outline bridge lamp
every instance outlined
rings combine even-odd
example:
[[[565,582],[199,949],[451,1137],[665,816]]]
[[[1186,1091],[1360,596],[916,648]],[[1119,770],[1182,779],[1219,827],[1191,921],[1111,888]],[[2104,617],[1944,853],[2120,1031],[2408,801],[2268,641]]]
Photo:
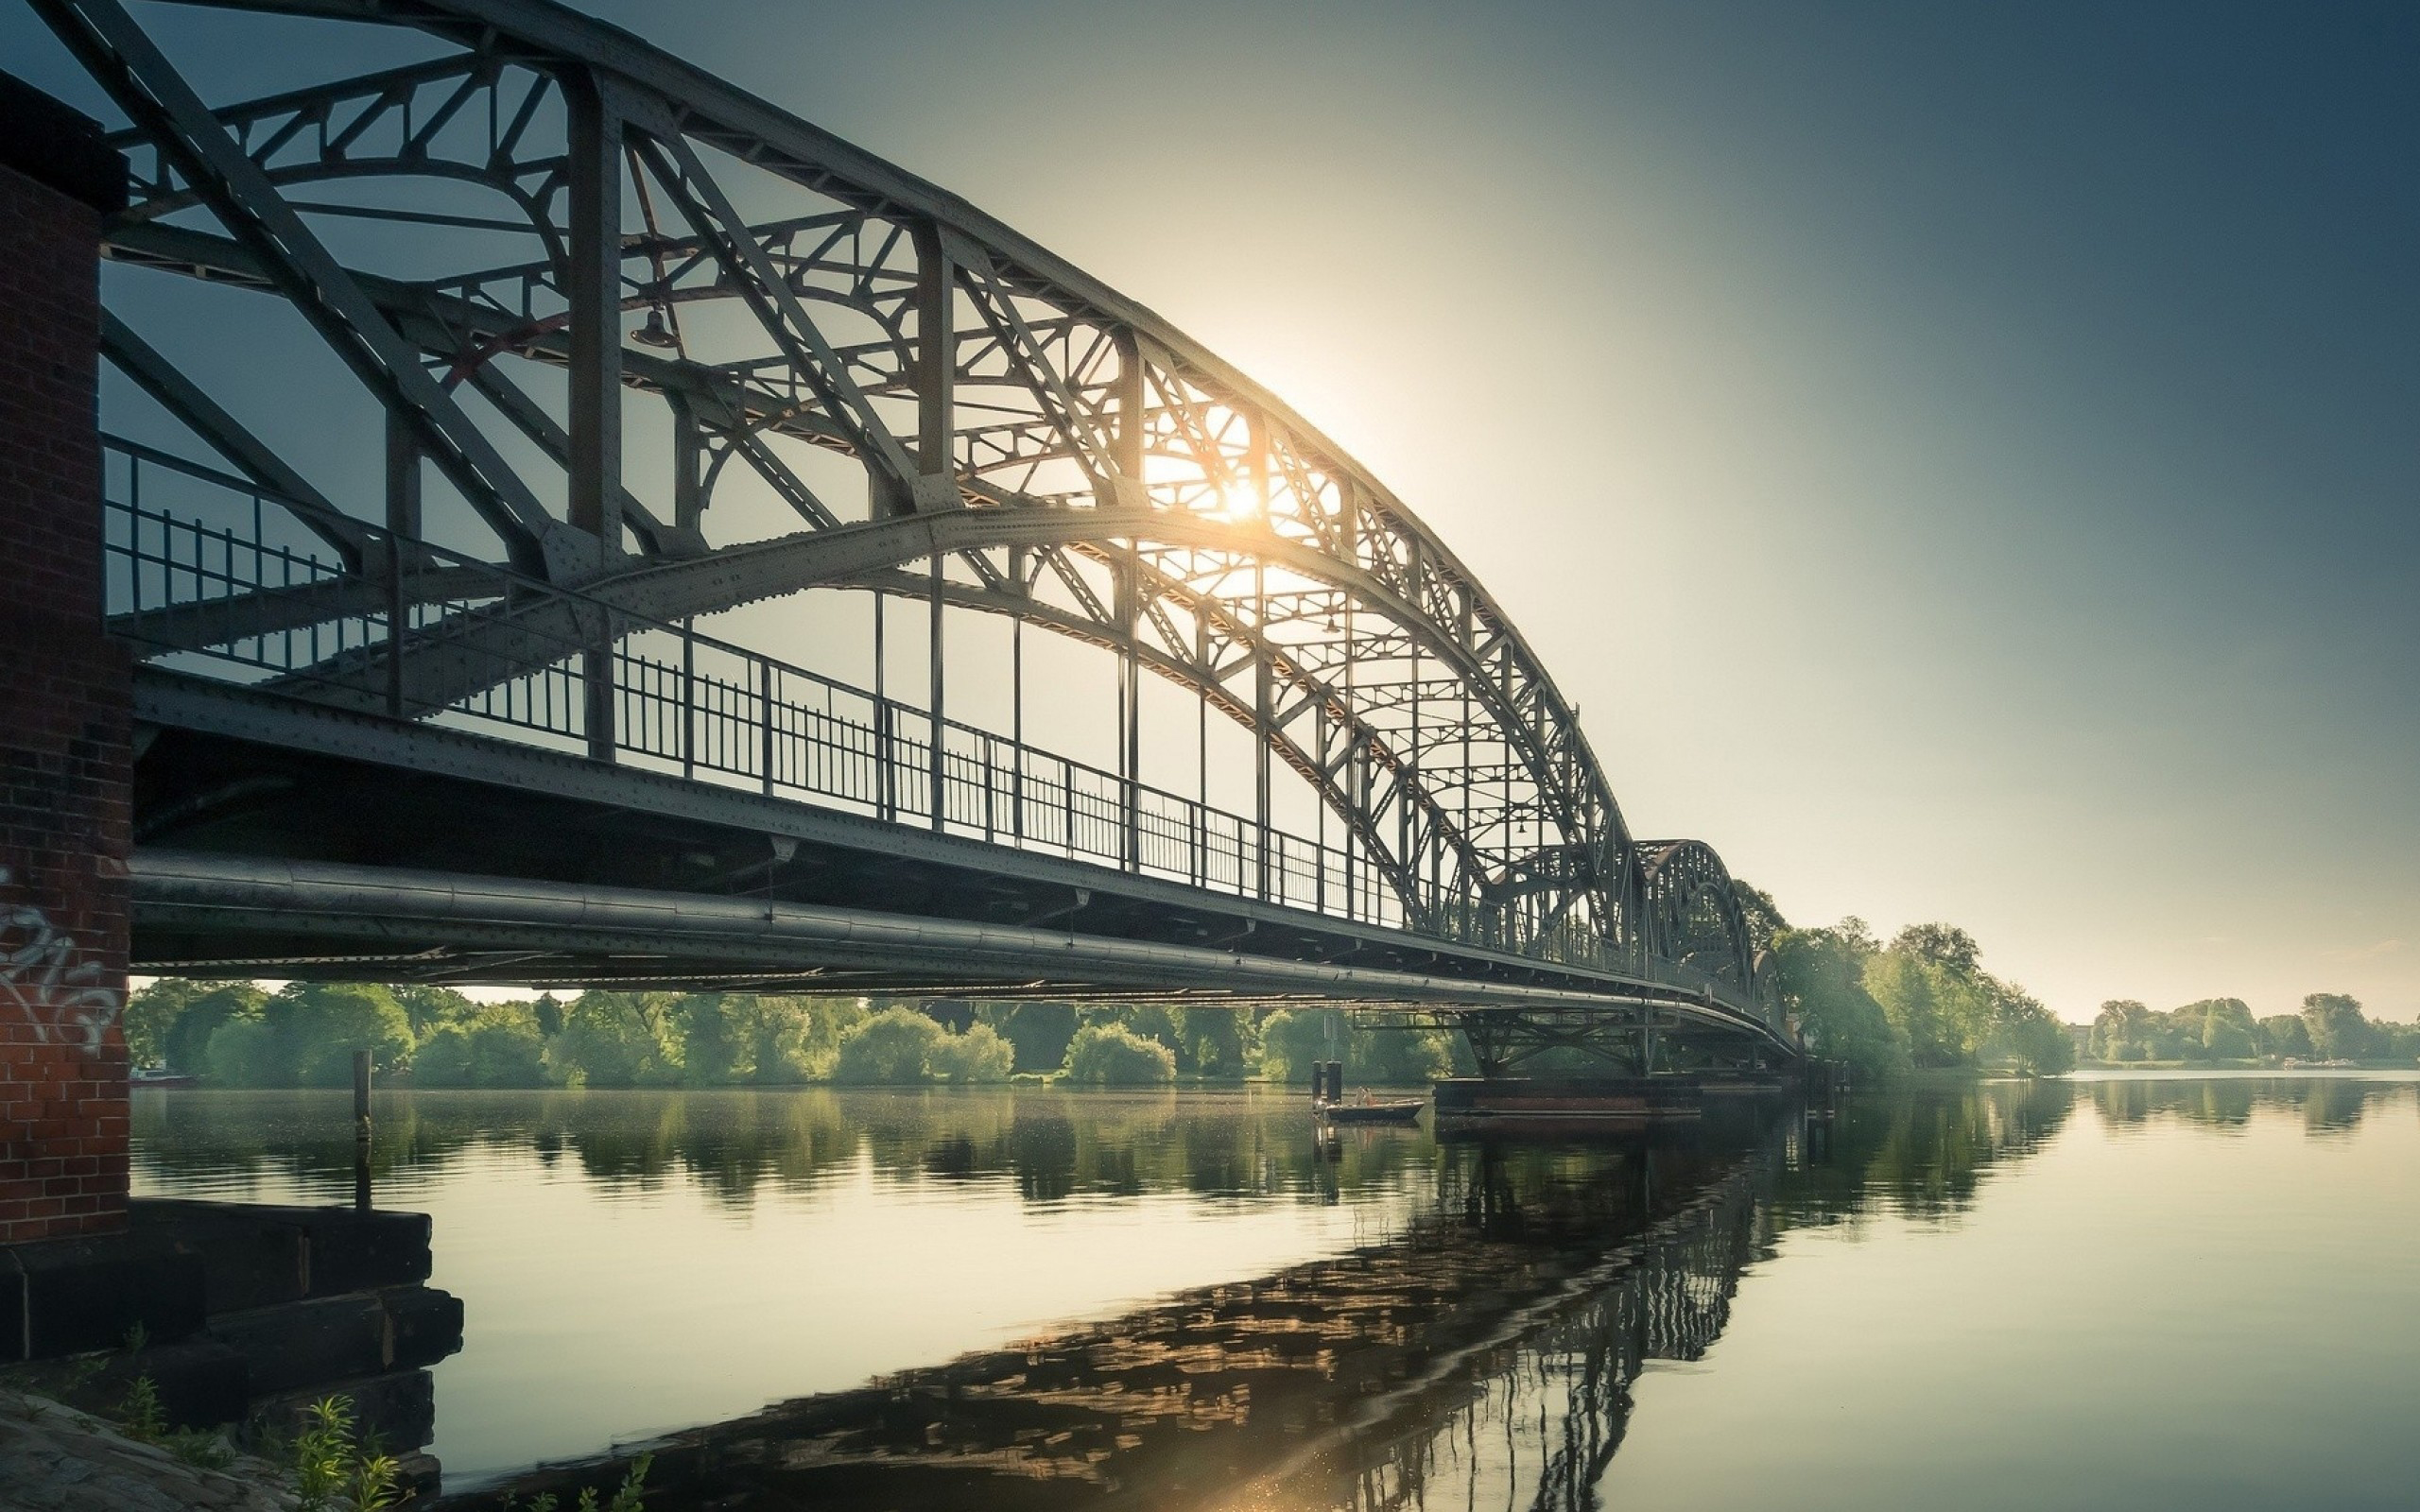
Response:
[[[663,307],[659,305],[650,309],[646,322],[640,330],[632,334],[631,339],[640,344],[662,349],[672,349],[678,347],[679,339],[667,327]]]

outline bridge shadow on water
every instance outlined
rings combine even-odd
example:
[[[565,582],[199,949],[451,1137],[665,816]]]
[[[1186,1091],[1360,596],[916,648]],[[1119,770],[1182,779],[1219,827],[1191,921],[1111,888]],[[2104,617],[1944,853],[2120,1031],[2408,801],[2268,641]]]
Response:
[[[544,1468],[442,1504],[462,1510],[612,1483],[642,1446],[654,1454],[647,1500],[653,1512],[718,1508],[1436,1507],[1587,1507],[1628,1427],[1634,1383],[1653,1362],[1700,1360],[1722,1333],[1739,1280],[1789,1228],[1848,1221],[1880,1209],[1920,1217],[1955,1215],[1992,1162],[2023,1156],[2057,1128],[2074,1104],[2070,1088],[1967,1087],[1852,1103],[1832,1120],[1808,1121],[1794,1108],[1744,1108],[1683,1132],[1549,1144],[1447,1143],[1353,1135],[1323,1158],[1340,1165],[1394,1150],[1434,1160],[1434,1198],[1391,1240],[1246,1281],[1184,1291],[1136,1312],[681,1433],[589,1462]],[[920,1152],[893,1135],[888,1159],[937,1175],[1016,1168],[1030,1198],[1110,1174],[1116,1140],[1060,1120],[1007,1118],[995,1125],[928,1128]],[[733,1173],[756,1164],[722,1128],[703,1148],[677,1142],[619,1153]],[[1185,1182],[1217,1191],[1236,1174],[1211,1148],[1187,1152]]]

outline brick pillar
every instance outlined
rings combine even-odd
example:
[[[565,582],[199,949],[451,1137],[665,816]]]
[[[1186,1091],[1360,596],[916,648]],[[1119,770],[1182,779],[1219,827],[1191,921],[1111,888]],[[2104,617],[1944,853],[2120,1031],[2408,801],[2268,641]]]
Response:
[[[101,474],[96,412],[99,315],[97,256],[101,215],[125,202],[125,166],[89,119],[0,74],[0,1244],[108,1232],[125,1226],[128,1179],[128,1062],[118,1022],[126,991],[131,756],[130,659],[103,635]]]

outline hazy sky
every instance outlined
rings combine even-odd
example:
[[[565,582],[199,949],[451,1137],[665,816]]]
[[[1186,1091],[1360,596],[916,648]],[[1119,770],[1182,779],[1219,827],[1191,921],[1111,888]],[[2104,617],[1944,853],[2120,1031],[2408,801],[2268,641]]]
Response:
[[[2351,990],[2395,1018],[2420,1009],[2420,9],[2406,6],[1477,5],[783,4],[597,7],[600,12],[968,197],[1142,300],[1291,400],[1434,524],[1515,616],[1587,723],[1636,833],[1703,835],[1799,921],[1954,919],[1979,935],[1990,964],[2076,1018],[2115,995],[2169,1004],[2227,993],[2280,1012],[2311,989]]]
[[[1636,833],[1702,835],[1797,921],[1952,919],[1980,937],[1987,964],[2079,1019],[2107,997],[2243,996],[2265,1014],[2328,988],[2401,1019],[2420,1008],[2420,8],[2404,5],[1477,4],[796,3],[694,0],[589,8],[959,193],[1151,306],[1288,399],[1430,521],[1508,608],[1583,716]],[[13,6],[0,39],[42,80],[50,45]]]

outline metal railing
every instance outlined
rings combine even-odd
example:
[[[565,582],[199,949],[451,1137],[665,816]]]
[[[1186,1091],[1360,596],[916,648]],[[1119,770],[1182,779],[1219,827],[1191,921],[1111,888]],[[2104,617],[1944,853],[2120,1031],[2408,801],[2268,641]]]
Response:
[[[107,604],[113,630],[158,664],[320,702],[519,740],[954,834],[1115,866],[1119,869],[1372,923],[1402,926],[1403,902],[1358,848],[1331,846],[961,723],[673,624],[653,621],[478,560],[354,522],[347,528],[367,543],[358,564],[286,520],[286,503],[241,479],[134,442],[107,438]],[[401,624],[405,656],[390,655]]]
[[[475,731],[969,838],[1112,866],[1127,872],[1648,981],[1770,1021],[1745,990],[1685,964],[1641,958],[1581,921],[1532,929],[1517,912],[1462,896],[1430,901],[1413,913],[1357,847],[1335,847],[891,699],[680,626],[631,614],[597,599],[347,518],[348,553],[300,524],[309,508],[200,464],[118,438],[105,438],[106,598],[112,630],[161,666],[390,717]]]

